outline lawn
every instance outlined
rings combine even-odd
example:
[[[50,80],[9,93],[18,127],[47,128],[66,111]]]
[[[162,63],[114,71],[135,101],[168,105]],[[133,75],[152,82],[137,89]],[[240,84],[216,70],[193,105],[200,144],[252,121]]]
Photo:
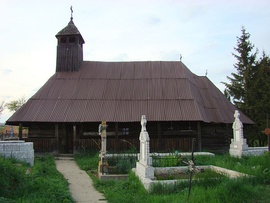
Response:
[[[153,188],[151,193],[147,193],[143,186],[133,172],[129,172],[129,176],[126,180],[114,181],[99,180],[97,177],[98,153],[76,154],[75,159],[80,167],[88,173],[93,180],[95,187],[104,194],[109,203],[131,203],[135,202],[148,203],[167,203],[165,202],[176,203],[186,202],[195,203],[229,203],[233,202],[244,203],[270,203],[270,157],[268,153],[257,157],[245,157],[241,159],[231,157],[228,155],[217,155],[214,157],[201,156],[195,157],[195,163],[199,165],[206,165],[210,164],[223,167],[252,175],[248,178],[231,179],[227,178],[207,178],[198,180],[194,179],[192,185],[192,189],[190,197],[188,198],[188,182],[179,182],[173,186],[166,186],[158,185]],[[0,157],[0,203],[13,203],[17,202],[22,203],[43,203],[47,202],[54,203],[65,203],[74,202],[68,189],[68,183],[61,174],[57,171],[55,166],[54,157],[50,156],[46,156],[36,158],[34,167],[29,170],[29,166],[18,162],[14,160],[6,159]]]
[[[158,185],[153,188],[151,193],[147,193],[141,183],[132,171],[131,173],[130,171],[128,179],[119,181],[113,181],[99,180],[96,175],[98,160],[98,154],[89,153],[89,154],[77,155],[75,158],[79,166],[84,170],[86,170],[93,180],[96,188],[103,193],[110,203],[130,203],[134,202],[151,203],[162,203],[166,202],[175,203],[183,202],[202,203],[229,203],[233,202],[244,203],[270,203],[270,157],[268,153],[257,157],[245,157],[241,159],[231,157],[228,155],[217,155],[213,157],[205,156],[197,156],[194,163],[201,165],[206,165],[210,164],[230,169],[249,174],[252,177],[246,178],[231,179],[227,178],[207,178],[200,180],[194,180],[192,184],[192,189],[190,197],[188,198],[188,182],[180,182],[173,186],[165,186]]]
[[[68,189],[68,183],[61,174],[57,171],[54,160],[54,156],[47,156],[43,157],[35,158],[35,165],[31,168],[26,164],[20,163],[13,159],[6,159],[0,156],[0,202],[3,203],[16,203],[14,202],[23,203],[72,203],[74,202]]]

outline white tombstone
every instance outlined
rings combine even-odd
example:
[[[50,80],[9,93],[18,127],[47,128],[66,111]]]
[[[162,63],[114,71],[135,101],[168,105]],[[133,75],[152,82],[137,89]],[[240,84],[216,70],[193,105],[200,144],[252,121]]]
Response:
[[[149,135],[146,129],[147,120],[145,115],[142,115],[141,120],[141,130],[139,139],[140,141],[140,155],[139,153],[138,158],[139,162],[136,163],[136,173],[142,177],[144,178],[148,178],[153,179],[154,177],[154,169],[152,166],[152,159],[150,156],[150,140]]]
[[[229,151],[231,156],[242,157],[243,154],[248,150],[248,146],[246,142],[246,139],[244,139],[243,129],[243,125],[241,121],[240,120],[240,114],[237,109],[236,111],[235,109],[234,118],[235,116],[235,120],[232,127],[233,129],[233,139],[231,139],[230,149]]]

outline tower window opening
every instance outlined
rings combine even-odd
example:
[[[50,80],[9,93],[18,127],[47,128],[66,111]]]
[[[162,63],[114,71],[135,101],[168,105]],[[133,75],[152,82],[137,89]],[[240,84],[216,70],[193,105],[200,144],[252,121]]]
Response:
[[[66,37],[63,37],[60,39],[60,43],[66,43],[67,40]]]
[[[75,43],[75,37],[69,37],[69,43]]]

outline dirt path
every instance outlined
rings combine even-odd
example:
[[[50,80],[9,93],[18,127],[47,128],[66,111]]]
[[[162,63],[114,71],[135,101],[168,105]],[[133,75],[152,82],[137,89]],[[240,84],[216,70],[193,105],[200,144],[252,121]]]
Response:
[[[64,158],[56,158],[56,166],[58,171],[62,173],[69,183],[69,188],[71,192],[72,196],[76,202],[81,203],[105,203],[107,202],[103,195],[104,194],[99,193],[93,186],[92,180],[86,172],[80,169],[79,168],[73,158],[66,158],[62,157]]]

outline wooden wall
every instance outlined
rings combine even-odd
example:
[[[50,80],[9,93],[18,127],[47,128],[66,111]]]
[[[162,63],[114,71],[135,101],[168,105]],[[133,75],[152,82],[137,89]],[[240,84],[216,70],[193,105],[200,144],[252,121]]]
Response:
[[[55,132],[55,124],[46,124],[30,126],[29,129],[29,137],[25,140],[34,142],[34,148],[36,152],[74,153],[74,151],[85,150],[94,150],[99,151],[100,143],[100,138],[98,134],[98,127],[99,123],[70,124],[58,123],[58,139]],[[159,124],[156,122],[147,122],[147,128],[150,138],[150,152],[174,152],[175,150],[182,151],[191,151],[192,138],[198,138],[198,128],[197,123],[187,122],[162,122]],[[139,145],[140,123],[108,123],[107,134],[107,148],[108,152],[112,153],[124,151],[134,151],[139,152]],[[229,149],[230,139],[232,136],[231,126],[223,124],[209,124],[201,123],[201,147],[202,151],[220,152],[223,153]],[[72,139],[74,127],[75,124],[76,128],[76,138]],[[195,150],[199,149],[198,145],[196,145]]]
[[[202,149],[205,151],[209,151],[221,153],[225,153],[228,152],[233,132],[232,129],[232,125],[224,124],[202,124]]]

